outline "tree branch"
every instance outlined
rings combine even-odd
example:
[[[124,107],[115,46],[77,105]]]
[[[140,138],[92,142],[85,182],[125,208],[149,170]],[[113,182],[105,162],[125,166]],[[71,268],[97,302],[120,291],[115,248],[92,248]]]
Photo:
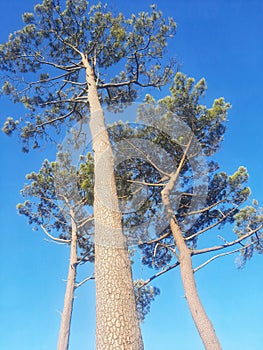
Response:
[[[61,41],[63,45],[65,45],[69,47],[74,51],[80,55],[81,57],[81,58],[85,55],[73,45],[64,40],[60,35],[58,35],[57,31],[53,30],[50,30],[50,32],[53,32],[59,41]]]
[[[75,63],[74,65],[68,66],[62,66],[55,63],[44,60],[44,59],[42,60],[37,57],[39,57],[44,58],[38,55],[35,55],[34,58],[41,64],[45,65],[49,65],[55,68],[66,71],[71,72],[73,72],[81,69],[83,67],[77,66],[79,65]]]
[[[255,233],[262,229],[263,225],[262,223],[258,228],[255,229],[233,241],[232,241],[220,246],[216,246],[208,248],[206,248],[198,250],[192,250],[191,255],[197,255],[209,252],[211,252],[223,249],[234,245],[237,244],[250,237]]]
[[[170,232],[168,232],[159,237],[155,239],[145,242],[145,244],[150,244],[161,241],[163,239],[169,236],[170,234]]]
[[[85,219],[81,220],[82,221],[81,223],[77,223],[78,229],[81,229],[83,227],[89,222],[94,220],[94,216],[92,214],[92,216]]]
[[[53,236],[47,231],[43,225],[40,225],[45,234],[51,239],[56,242],[63,243],[63,244],[67,244],[71,243],[71,240],[68,240],[57,238]]]
[[[153,280],[167,272],[173,269],[178,266],[179,266],[180,263],[177,260],[177,262],[160,271],[146,280],[147,281],[143,281],[145,282],[139,286],[138,289],[142,288],[143,286],[147,285]]]
[[[75,289],[81,286],[86,283],[86,282],[90,280],[95,279],[94,275],[92,275],[88,277],[82,281],[78,283],[76,283],[74,287],[75,287]]]
[[[131,180],[127,180],[127,182],[140,184],[142,185],[156,187],[162,187],[166,185],[166,184],[153,183],[149,183],[142,181]]]
[[[179,164],[178,167],[174,173],[170,174],[170,179],[167,183],[165,187],[161,192],[162,198],[163,203],[166,209],[168,215],[172,215],[173,214],[173,210],[171,206],[170,199],[170,194],[177,180],[185,161],[193,139],[193,133],[192,133],[189,140]]]
[[[133,143],[128,140],[129,139],[124,138],[125,141],[130,145],[137,151],[145,157],[146,159],[157,171],[166,176],[167,176],[169,179],[171,175],[165,172],[156,165],[149,157],[149,156],[140,149],[133,144]]]
[[[238,207],[238,206],[234,208],[226,215],[225,215],[220,219],[218,220],[213,224],[205,228],[190,236],[185,238],[185,241],[191,240],[192,239],[209,230],[215,227],[225,220],[226,218],[232,214],[232,212],[234,212]]]
[[[67,70],[67,72],[57,76],[44,79],[36,81],[30,82],[26,82],[25,80],[25,83],[31,86],[32,85],[37,85],[43,83],[47,83],[60,79],[64,77],[70,76],[71,72],[68,72]],[[65,80],[62,81],[64,82],[71,83],[71,84],[74,82],[65,79]],[[21,92],[20,93],[21,95]]]
[[[48,125],[55,123],[55,122],[63,120],[67,118],[75,112],[75,109],[72,110],[66,114],[64,115],[50,120],[36,125],[36,129]]]
[[[194,274],[196,272],[207,265],[214,260],[220,257],[222,257],[233,254],[237,252],[239,252],[244,249],[247,248],[252,245],[256,244],[256,242],[252,242],[240,248],[236,249],[232,251],[227,252],[216,255],[206,261],[205,262],[194,269],[193,270]]]
[[[181,216],[181,217],[190,215],[194,215],[203,213],[210,210],[211,209],[216,206],[226,201],[228,199],[223,199],[219,201],[215,203],[214,203],[209,206],[202,209],[190,212],[185,213],[179,216]]]

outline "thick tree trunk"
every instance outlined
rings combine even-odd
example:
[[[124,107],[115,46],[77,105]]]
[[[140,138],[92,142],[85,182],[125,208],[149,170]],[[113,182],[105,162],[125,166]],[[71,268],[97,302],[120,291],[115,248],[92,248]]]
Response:
[[[94,156],[94,172],[95,176],[94,195],[95,243],[95,271],[96,293],[96,346],[97,350],[143,350],[143,345],[138,318],[134,293],[132,277],[131,265],[126,244],[126,240],[122,228],[122,216],[119,210],[117,194],[114,173],[114,160],[108,133],[105,124],[103,111],[99,99],[93,70],[88,61],[83,58],[83,62],[86,69],[86,78],[88,86],[88,100],[90,111],[90,127]]]
[[[67,280],[66,289],[64,300],[64,305],[62,315],[59,335],[58,346],[57,350],[68,350],[69,346],[70,329],[72,313],[73,308],[75,285],[76,279],[77,257],[77,229],[76,225],[74,221],[74,214],[71,218],[72,230],[70,248],[70,257]]]
[[[192,265],[191,252],[188,248],[184,240],[179,226],[175,218],[171,218],[170,224],[173,236],[177,247],[180,254],[179,258],[180,264],[180,270],[186,299],[188,303],[191,314],[197,328],[206,350],[220,350],[221,348],[219,341],[215,333],[213,326],[206,313],[203,307],[198,294],[197,289],[195,282],[193,270]]]

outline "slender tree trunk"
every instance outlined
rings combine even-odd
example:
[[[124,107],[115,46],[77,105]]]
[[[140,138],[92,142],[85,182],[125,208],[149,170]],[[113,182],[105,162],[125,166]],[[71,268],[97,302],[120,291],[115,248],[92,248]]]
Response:
[[[177,247],[180,254],[179,259],[181,276],[185,293],[185,296],[188,303],[191,314],[197,328],[206,350],[220,350],[221,348],[219,341],[215,333],[213,326],[206,313],[203,307],[197,291],[192,264],[191,252],[188,248],[183,237],[179,226],[175,218],[171,218],[170,225],[175,242]]]
[[[167,214],[170,219],[170,225],[175,243],[179,252],[180,271],[186,298],[193,319],[206,350],[220,350],[221,348],[219,341],[215,333],[213,326],[206,313],[203,307],[197,291],[192,264],[191,252],[188,248],[183,237],[181,230],[178,224],[171,204],[170,197],[171,192],[179,176],[181,170],[187,157],[187,153],[191,146],[193,136],[191,135],[185,148],[184,153],[175,172],[170,175],[170,178],[166,185],[162,191],[162,200],[167,212]]]
[[[108,133],[105,125],[104,114],[99,99],[93,69],[87,59],[83,57],[83,63],[86,69],[86,79],[88,87],[88,100],[90,111],[90,127],[94,156],[94,172],[95,176],[94,195],[95,243],[95,271],[96,293],[96,346],[97,350],[143,350],[143,345],[136,307],[132,277],[131,265],[126,244],[126,240],[122,228],[122,216],[119,209],[114,172],[114,160]]]
[[[59,335],[58,346],[57,350],[68,350],[69,346],[70,329],[72,314],[74,298],[75,285],[76,279],[77,257],[77,229],[76,225],[74,221],[74,214],[75,213],[71,212],[71,220],[72,230],[70,248],[70,260],[69,264],[67,282],[66,286],[66,290],[64,300],[64,305],[62,315]]]

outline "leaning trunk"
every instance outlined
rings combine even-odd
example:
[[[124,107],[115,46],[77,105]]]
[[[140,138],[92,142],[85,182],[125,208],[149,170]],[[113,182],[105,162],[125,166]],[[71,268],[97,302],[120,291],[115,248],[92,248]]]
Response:
[[[221,348],[219,341],[215,333],[213,326],[206,313],[203,307],[198,294],[197,289],[195,282],[193,269],[192,264],[191,252],[188,248],[183,237],[179,226],[175,218],[172,218],[170,224],[173,236],[180,255],[179,257],[180,267],[181,276],[185,293],[185,296],[188,303],[191,314],[197,328],[206,350],[220,350]]]
[[[76,225],[74,221],[74,217],[71,212],[71,218],[72,230],[70,248],[70,259],[68,273],[65,296],[64,299],[64,305],[62,315],[59,335],[58,346],[58,350],[68,350],[69,346],[70,327],[71,323],[72,314],[73,306],[75,285],[76,277],[77,255],[77,230]]]
[[[131,265],[126,244],[126,240],[122,228],[122,216],[119,209],[114,172],[114,160],[108,133],[105,125],[104,114],[99,99],[93,69],[87,59],[83,57],[83,62],[86,69],[86,79],[88,87],[88,100],[90,111],[90,127],[94,156],[94,173],[95,177],[94,194],[95,244],[95,271],[96,293],[96,346],[97,350],[142,350],[143,346],[137,312],[132,279]]]

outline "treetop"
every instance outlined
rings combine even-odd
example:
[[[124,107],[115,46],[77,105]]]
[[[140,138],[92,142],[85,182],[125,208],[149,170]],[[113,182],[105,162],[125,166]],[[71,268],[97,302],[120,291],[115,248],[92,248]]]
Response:
[[[132,14],[128,19],[121,13],[116,15],[109,11],[106,5],[99,4],[91,6],[84,0],[67,0],[63,7],[63,2],[58,0],[45,0],[40,4],[36,5],[33,13],[24,13],[23,18],[25,25],[22,29],[10,35],[8,42],[0,45],[0,68],[5,74],[2,78],[3,82],[2,93],[10,97],[14,103],[22,103],[26,109],[26,115],[16,122],[10,118],[5,123],[3,131],[10,135],[17,130],[25,145],[25,150],[28,150],[28,139],[43,137],[50,125],[57,127],[64,121],[70,122],[81,120],[83,116],[88,115],[88,105],[87,94],[88,86],[85,76],[85,61],[91,66],[100,96],[101,103],[113,107],[120,106],[135,100],[138,96],[138,89],[145,87],[155,87],[159,88],[168,82],[172,74],[173,62],[163,63],[167,40],[175,35],[176,25],[172,18],[165,19],[160,11],[152,5],[149,12],[141,12],[137,15]]]

